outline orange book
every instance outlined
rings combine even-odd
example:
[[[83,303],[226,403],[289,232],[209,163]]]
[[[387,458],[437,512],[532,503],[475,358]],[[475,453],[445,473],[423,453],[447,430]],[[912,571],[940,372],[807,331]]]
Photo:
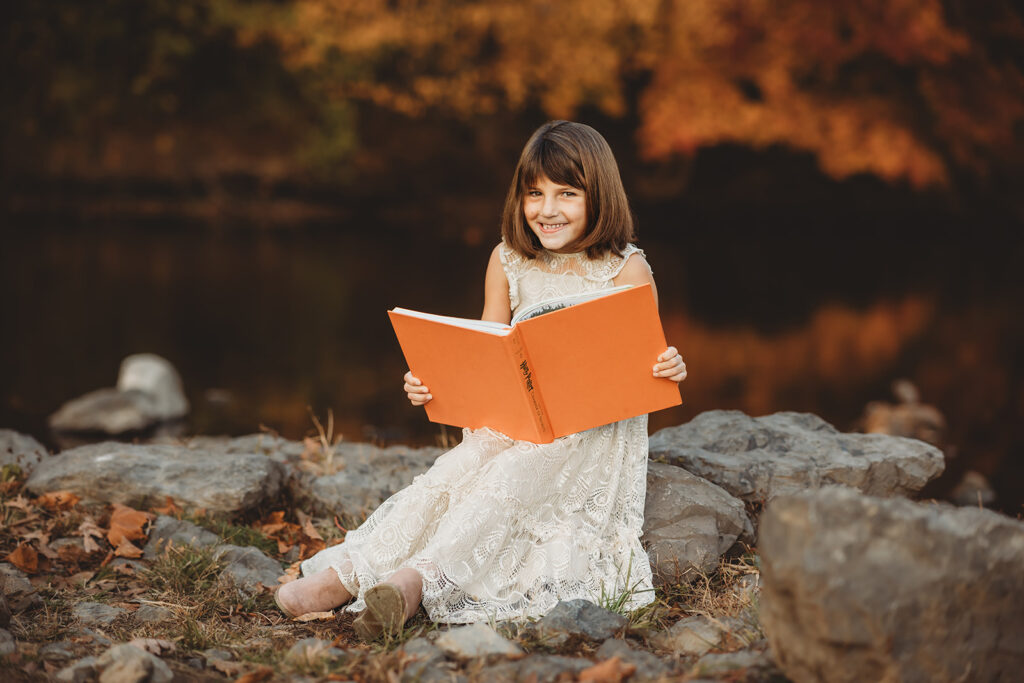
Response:
[[[667,346],[650,285],[624,287],[539,303],[519,313],[512,325],[434,315],[398,308],[388,312],[410,370],[428,387],[434,398],[425,405],[428,418],[434,422],[470,428],[490,427],[514,439],[544,444],[570,434],[682,403],[677,383],[653,376],[652,367]]]

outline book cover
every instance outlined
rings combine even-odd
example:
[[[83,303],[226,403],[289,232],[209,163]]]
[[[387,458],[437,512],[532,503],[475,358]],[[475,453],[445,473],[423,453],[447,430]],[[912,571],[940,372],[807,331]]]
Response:
[[[434,315],[398,308],[388,312],[410,369],[429,388],[434,398],[424,406],[431,421],[463,427],[495,429],[515,439],[540,443],[605,424],[680,404],[679,385],[666,379],[653,377],[651,368],[667,346],[650,285],[609,290],[537,304],[521,312],[512,325]]]

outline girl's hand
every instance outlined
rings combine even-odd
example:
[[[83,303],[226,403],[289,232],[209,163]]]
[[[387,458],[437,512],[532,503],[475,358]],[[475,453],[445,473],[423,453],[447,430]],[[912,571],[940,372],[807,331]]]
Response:
[[[681,356],[675,347],[669,346],[658,358],[658,363],[653,366],[654,376],[669,379],[676,382],[681,382],[686,378],[687,374],[686,366]]]
[[[432,397],[427,387],[422,385],[422,382],[409,371],[404,376],[404,389],[412,405],[417,406],[423,405],[430,401]]]

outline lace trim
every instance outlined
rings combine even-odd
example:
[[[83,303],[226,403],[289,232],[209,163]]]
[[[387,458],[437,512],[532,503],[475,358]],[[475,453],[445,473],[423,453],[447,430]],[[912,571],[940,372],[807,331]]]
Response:
[[[518,280],[524,266],[526,259],[520,254],[508,246],[503,240],[499,246],[499,256],[505,273],[509,288],[510,307],[513,311],[519,306],[519,293]]]

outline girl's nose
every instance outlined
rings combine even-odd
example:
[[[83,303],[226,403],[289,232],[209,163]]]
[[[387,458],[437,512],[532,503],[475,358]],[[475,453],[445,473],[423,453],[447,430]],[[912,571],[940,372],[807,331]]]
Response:
[[[545,216],[554,216],[558,214],[557,201],[557,197],[549,196],[545,196],[542,207],[542,214]]]

